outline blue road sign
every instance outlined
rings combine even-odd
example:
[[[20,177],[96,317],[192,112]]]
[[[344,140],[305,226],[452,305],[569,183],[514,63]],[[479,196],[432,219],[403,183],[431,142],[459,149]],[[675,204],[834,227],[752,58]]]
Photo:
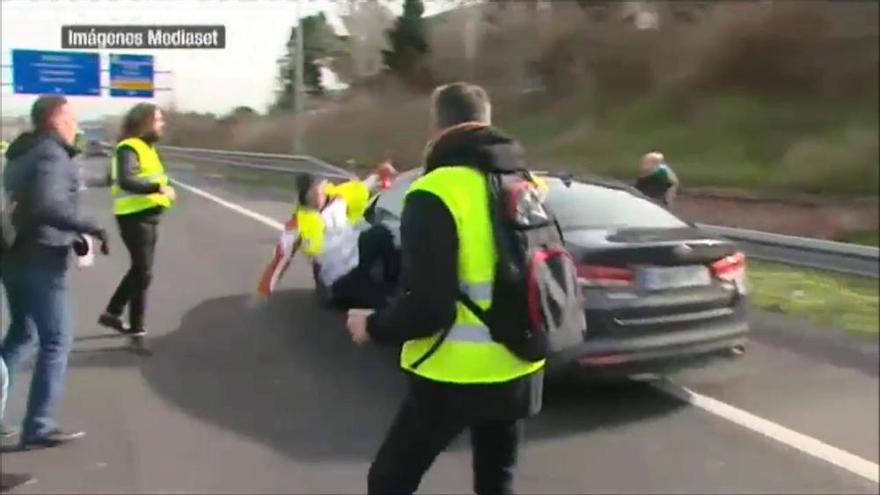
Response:
[[[13,84],[14,92],[21,94],[54,94],[92,96],[101,96],[100,76],[100,57],[98,53],[63,51],[48,51],[13,49],[12,54]]]
[[[110,97],[129,97],[152,98],[154,94],[154,59],[152,55],[114,54],[110,54]]]

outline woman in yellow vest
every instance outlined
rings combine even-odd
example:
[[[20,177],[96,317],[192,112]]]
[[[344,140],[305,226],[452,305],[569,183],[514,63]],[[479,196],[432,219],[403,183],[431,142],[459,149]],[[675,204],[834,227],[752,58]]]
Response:
[[[162,135],[165,123],[162,112],[154,104],[142,103],[132,108],[124,118],[121,139],[117,145],[111,165],[113,208],[122,238],[131,257],[131,265],[111,298],[106,310],[99,318],[100,324],[131,336],[141,336],[146,333],[144,322],[147,294],[152,277],[152,269],[159,221],[162,214],[172,204],[176,197],[175,190],[169,185],[163,164],[155,146]],[[122,313],[128,307],[129,325],[123,324]]]
[[[389,159],[381,163],[372,174],[365,179],[333,184],[314,175],[304,174],[296,178],[298,201],[273,253],[273,257],[263,271],[258,288],[258,294],[265,297],[272,293],[297,250],[306,254],[316,267],[317,281],[329,289],[335,302],[350,306],[377,307],[384,304],[396,274],[396,261],[393,234],[383,225],[371,225],[362,220],[370,198],[397,173]],[[380,259],[385,272],[383,281],[375,281],[371,275],[371,268]]]
[[[497,256],[490,217],[489,194],[485,172],[489,170],[522,170],[521,150],[514,140],[490,126],[490,103],[484,89],[468,84],[458,83],[438,88],[433,96],[432,115],[436,132],[427,153],[424,176],[413,183],[406,195],[401,221],[402,266],[398,295],[384,308],[377,311],[350,310],[347,325],[354,342],[401,345],[400,365],[410,379],[410,388],[368,473],[368,494],[411,494],[417,490],[423,475],[440,452],[465,430],[470,430],[473,454],[474,490],[477,494],[511,494],[513,472],[517,457],[521,420],[540,411],[544,361],[527,362],[518,358],[503,344],[493,341],[488,328],[459,301],[459,293],[465,293],[483,309],[492,304],[492,289]],[[439,337],[447,328],[446,338],[436,346]]]

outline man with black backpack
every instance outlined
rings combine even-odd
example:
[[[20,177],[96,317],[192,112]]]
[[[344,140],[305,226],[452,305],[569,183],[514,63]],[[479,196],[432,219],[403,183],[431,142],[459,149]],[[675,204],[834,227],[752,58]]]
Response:
[[[542,206],[535,182],[526,169],[519,144],[491,126],[489,97],[481,87],[457,82],[435,90],[432,101],[433,136],[426,153],[425,174],[408,190],[401,219],[402,265],[400,294],[385,308],[375,313],[365,310],[350,310],[347,324],[354,343],[403,344],[399,363],[411,379],[408,393],[369,471],[368,493],[413,493],[438,454],[460,433],[469,428],[473,453],[474,487],[475,493],[511,494],[522,420],[540,411],[545,357],[561,335],[582,332],[583,311],[579,301],[574,266],[561,243],[561,235],[551,215]]]

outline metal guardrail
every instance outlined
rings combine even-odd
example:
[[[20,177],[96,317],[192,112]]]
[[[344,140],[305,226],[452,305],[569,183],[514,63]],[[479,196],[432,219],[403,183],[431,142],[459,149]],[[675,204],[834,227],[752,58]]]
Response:
[[[791,236],[751,230],[710,225],[698,224],[700,228],[711,234],[720,236],[736,241],[741,244],[749,256],[756,259],[853,275],[880,279],[880,249],[872,247],[824,240]]]
[[[229,164],[282,172],[316,172],[326,176],[344,178],[350,178],[355,177],[353,173],[342,168],[308,155],[291,155],[253,152],[233,151],[167,146],[161,146],[162,151],[177,155],[187,155],[197,158],[210,158],[214,160],[221,160]],[[235,160],[246,160],[250,162],[266,162],[264,163],[243,163]],[[302,163],[314,170],[303,170]]]
[[[712,225],[696,224],[709,234],[734,240],[741,245],[749,256],[756,259],[874,278],[880,278],[880,248],[809,238],[798,237],[758,231]],[[205,160],[231,166],[282,173],[294,173],[309,172],[321,175],[347,179],[355,176],[351,172],[308,155],[292,155],[166,146],[162,146],[160,150],[169,156]]]
[[[702,224],[696,224],[701,228],[710,232],[730,238],[755,243],[772,246],[795,248],[799,250],[828,254],[833,254],[877,262],[880,258],[880,248],[840,242],[792,236],[758,231]]]
[[[195,160],[208,160],[216,163],[252,169],[283,173],[302,173],[306,172],[333,178],[349,179],[356,177],[354,173],[309,155],[292,155],[196,148],[170,146],[159,146],[164,155],[179,158],[189,158]],[[110,143],[104,142],[100,144],[108,151],[113,147]]]

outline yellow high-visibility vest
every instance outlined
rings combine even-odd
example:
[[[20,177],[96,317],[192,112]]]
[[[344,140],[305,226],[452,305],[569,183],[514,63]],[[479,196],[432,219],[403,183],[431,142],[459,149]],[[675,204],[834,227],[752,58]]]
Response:
[[[111,178],[112,182],[111,193],[114,199],[114,214],[118,216],[131,214],[157,207],[169,208],[172,203],[168,196],[159,193],[149,194],[138,194],[125,191],[119,187],[117,176],[117,161],[115,152],[111,164]],[[139,169],[136,178],[158,184],[163,186],[168,184],[168,178],[163,165],[154,147],[139,138],[128,138],[118,143],[116,149],[125,146],[131,147],[135,152],[139,163]]]
[[[328,184],[324,187],[329,202],[338,197],[346,202],[346,216],[351,225],[356,224],[364,215],[369,199],[369,188],[363,182],[355,180],[342,183],[337,185]],[[303,240],[303,251],[309,256],[319,256],[323,251],[324,225],[320,212],[314,209],[297,205],[294,210],[299,235]]]
[[[490,218],[488,188],[484,174],[470,167],[457,166],[438,168],[415,181],[407,192],[407,196],[415,191],[424,191],[433,194],[443,201],[455,222],[459,242],[458,275],[460,288],[482,309],[488,309],[492,300],[492,289],[497,255]],[[504,383],[540,370],[546,361],[528,362],[520,359],[502,344],[492,340],[489,329],[460,302],[456,302],[456,321],[445,339],[431,356],[414,369],[412,365],[430,349],[442,332],[429,337],[407,341],[403,346],[400,358],[401,368],[433,381],[461,384]]]

